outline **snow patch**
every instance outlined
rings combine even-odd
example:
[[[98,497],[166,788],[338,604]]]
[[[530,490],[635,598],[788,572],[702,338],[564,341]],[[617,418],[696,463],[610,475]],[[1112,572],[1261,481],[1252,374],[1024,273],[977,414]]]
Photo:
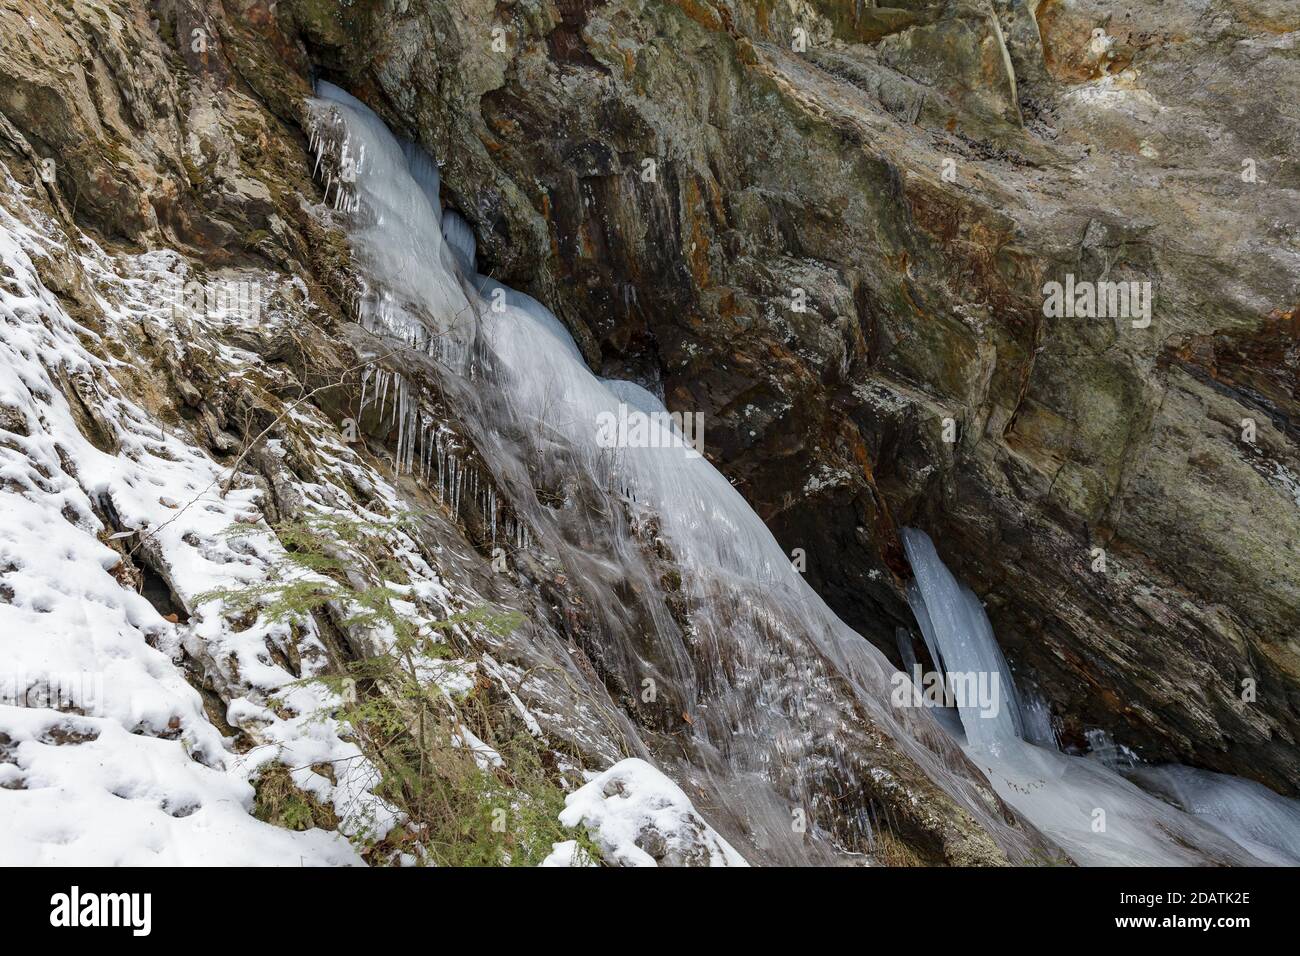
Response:
[[[585,826],[607,862],[622,866],[690,865],[703,866],[747,866],[746,860],[704,821],[681,788],[644,760],[630,757],[615,764],[566,798],[566,806],[558,818],[567,827]],[[557,859],[561,843],[547,860]],[[547,865],[573,865],[554,862]]]

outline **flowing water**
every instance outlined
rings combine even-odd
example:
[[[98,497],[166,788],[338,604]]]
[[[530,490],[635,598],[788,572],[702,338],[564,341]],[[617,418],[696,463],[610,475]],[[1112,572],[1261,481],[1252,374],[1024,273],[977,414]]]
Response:
[[[1115,749],[1098,748],[1103,759],[1060,753],[1040,713],[1029,720],[981,603],[945,568],[928,536],[914,529],[903,530],[904,547],[916,577],[909,590],[909,600],[933,660],[947,673],[997,673],[1001,692],[997,713],[969,705],[956,707],[967,755],[982,769],[1001,797],[1031,820],[1080,864],[1177,864],[1202,862],[1206,856],[1226,862],[1300,864],[1300,805],[1252,782],[1184,766],[1143,766],[1131,758],[1107,759]],[[1150,795],[1162,793],[1169,802]]]
[[[1080,862],[1253,862],[1245,846],[1273,840],[1268,825],[1239,834],[1195,816],[1227,799],[1235,809],[1245,798],[1220,788],[1182,813],[1100,763],[1025,742],[1051,740],[1043,710],[1014,702],[1014,684],[978,602],[952,579],[923,535],[909,532],[907,544],[919,577],[912,603],[933,659],[952,669],[996,672],[1012,701],[990,720],[962,708],[946,731],[929,708],[891,706],[896,670],[881,653],[839,620],[804,581],[767,528],[730,483],[686,442],[655,394],[637,384],[600,379],[591,372],[565,326],[538,301],[477,272],[474,233],[457,214],[440,210],[438,167],[416,148],[398,141],[377,116],[349,95],[323,82],[314,101],[316,154],[338,147],[346,182],[327,179],[326,198],[347,214],[355,263],[368,284],[357,305],[363,327],[402,349],[401,360],[435,381],[492,480],[434,419],[407,380],[391,371],[368,375],[363,406],[397,425],[396,468],[422,476],[458,511],[476,514],[491,541],[564,569],[584,598],[586,651],[638,715],[639,733],[656,756],[679,754],[676,772],[710,797],[703,809],[743,835],[756,861],[822,862],[874,847],[879,828],[880,787],[907,786],[907,768],[919,769],[1018,861],[1043,853],[1038,837],[1007,820],[962,752],[974,759],[998,793]],[[602,440],[602,423],[632,416],[638,425],[617,441]],[[1105,833],[1092,832],[1095,808],[1107,809]],[[807,819],[807,835],[791,822]]]

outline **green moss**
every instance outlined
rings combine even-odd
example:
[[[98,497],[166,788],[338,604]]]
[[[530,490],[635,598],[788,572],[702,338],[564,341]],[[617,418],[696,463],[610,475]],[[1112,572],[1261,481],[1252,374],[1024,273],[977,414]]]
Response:
[[[244,234],[243,241],[245,248],[250,249],[254,249],[263,242],[271,238],[271,234],[268,230],[262,229],[256,229]]]
[[[275,622],[340,616],[349,633],[382,633],[385,652],[349,662],[344,671],[308,679],[334,691],[342,702],[334,716],[350,728],[350,735],[380,775],[372,790],[405,817],[404,826],[361,848],[371,862],[388,862],[399,856],[437,865],[537,865],[558,841],[575,839],[594,860],[599,854],[583,830],[571,831],[558,823],[565,796],[554,771],[554,755],[527,731],[508,697],[484,682],[455,701],[426,678],[431,661],[449,656],[465,630],[485,630],[504,635],[520,623],[520,616],[479,608],[436,621],[410,614],[407,596],[397,589],[410,579],[391,555],[389,541],[394,532],[410,529],[419,516],[367,521],[331,513],[310,513],[274,526],[288,557],[264,582],[198,596],[198,603],[221,599],[225,615],[251,612]],[[272,767],[258,779],[258,818],[292,829],[338,824],[308,795],[295,788],[286,768]],[[502,758],[488,762],[464,745],[468,730]],[[232,534],[249,534],[242,525]]]
[[[194,188],[199,188],[203,183],[205,178],[202,172],[198,167],[189,157],[182,155],[182,161],[189,184]]]
[[[271,824],[293,830],[304,830],[314,828],[334,830],[338,827],[338,818],[332,807],[323,804],[314,797],[297,787],[293,782],[289,768],[281,764],[272,764],[262,770],[255,782],[255,799],[254,814],[258,819]]]

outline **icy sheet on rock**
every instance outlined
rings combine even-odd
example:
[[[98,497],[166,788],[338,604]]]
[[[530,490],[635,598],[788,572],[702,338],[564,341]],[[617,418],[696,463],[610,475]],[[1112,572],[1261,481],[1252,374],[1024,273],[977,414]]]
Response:
[[[915,826],[935,827],[938,815],[922,808],[920,792],[957,803],[979,822],[968,834],[939,838],[953,859],[993,858],[997,839],[1019,857],[1035,839],[989,805],[979,784],[927,744],[932,738],[956,752],[925,714],[890,709],[886,658],[836,617],[797,571],[760,517],[722,474],[684,441],[657,396],[643,387],[596,378],[563,323],[538,301],[464,268],[468,247],[457,220],[445,218],[436,204],[436,168],[424,161],[403,167],[417,153],[397,141],[372,112],[335,86],[318,84],[313,148],[328,139],[333,153],[367,157],[342,205],[354,212],[349,243],[373,288],[361,305],[360,323],[370,332],[403,342],[426,342],[442,391],[461,404],[457,416],[506,494],[523,530],[515,549],[529,547],[562,565],[580,596],[603,668],[631,687],[652,681],[668,721],[689,725],[719,825],[735,827],[774,861],[829,862],[850,845],[859,851],[874,844],[880,819],[875,809],[882,796]],[[601,423],[630,413],[639,426],[612,444],[602,439]],[[793,811],[802,809],[814,822],[809,839],[791,830]],[[407,271],[416,260],[423,264],[418,289]]]
[[[1300,802],[1287,799],[1253,782],[1185,766],[1141,766],[1126,775],[1102,760],[1059,752],[1042,712],[1025,721],[1011,673],[996,642],[989,619],[976,596],[956,579],[941,560],[929,536],[910,527],[902,532],[904,547],[916,577],[908,596],[932,660],[949,674],[997,675],[1000,700],[995,713],[971,706],[957,706],[967,756],[983,770],[998,794],[1055,840],[1078,863],[1088,865],[1142,865],[1269,864],[1294,865],[1300,860]]]
[[[741,820],[752,843],[777,859],[813,861],[826,843],[873,844],[875,800],[898,784],[882,755],[902,754],[963,807],[1016,861],[1059,852],[1019,830],[971,776],[926,709],[886,706],[892,669],[885,658],[838,619],[799,575],[762,520],[708,460],[686,453],[658,398],[640,385],[595,378],[565,326],[540,302],[473,271],[473,244],[462,220],[439,209],[437,167],[415,147],[397,141],[369,109],[336,87],[321,83],[313,138],[319,153],[326,130],[343,154],[367,156],[343,205],[352,211],[350,246],[380,291],[361,308],[364,327],[408,342],[428,341],[449,392],[475,395],[464,419],[480,428],[474,439],[497,471],[518,476],[512,503],[540,545],[591,581],[596,630],[614,636],[599,647],[603,665],[633,687],[645,680],[676,695],[695,744],[725,770],[707,781],[718,804]],[[1040,707],[1022,711],[1011,675],[977,599],[950,576],[923,536],[909,533],[907,550],[918,579],[911,601],[933,660],[950,672],[998,679],[1002,707],[958,707],[955,735],[1004,799],[1079,861],[1145,863],[1258,862],[1258,858],[1203,821],[1149,795],[1102,764],[1057,753]],[[564,819],[592,818],[621,863],[648,859],[620,811],[642,810],[636,799],[585,789]],[[629,594],[652,589],[659,572],[645,561],[632,525],[652,526],[680,577],[680,593],[650,595],[644,620],[628,622]],[[609,444],[598,439],[598,422],[630,410],[643,418],[638,435]],[[806,808],[822,825],[808,841],[790,839],[790,807]],[[689,622],[664,613],[658,596],[689,606]],[[540,506],[533,489],[540,483],[564,491],[550,506]],[[911,794],[890,804],[892,814],[911,814],[921,797]],[[957,859],[991,859],[984,850],[948,850]],[[571,543],[589,544],[604,560],[586,560]]]

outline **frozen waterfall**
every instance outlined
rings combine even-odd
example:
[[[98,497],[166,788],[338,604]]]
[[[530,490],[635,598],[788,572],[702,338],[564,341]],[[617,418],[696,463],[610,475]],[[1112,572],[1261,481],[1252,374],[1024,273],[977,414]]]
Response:
[[[1290,865],[1300,864],[1300,805],[1252,782],[1184,766],[1134,766],[1125,776],[1102,760],[1060,753],[1051,743],[1050,728],[1044,728],[1041,710],[1031,721],[1022,710],[1011,675],[979,599],[948,572],[929,537],[916,529],[903,529],[904,548],[916,576],[908,596],[931,659],[948,674],[997,674],[1001,705],[994,714],[975,706],[957,706],[966,754],[983,769],[999,795],[1047,833],[1078,862],[1088,864],[1179,864],[1200,862],[1177,838],[1202,852],[1218,850],[1224,860],[1246,863],[1258,861]]]
[[[959,707],[964,741],[950,739],[927,709],[891,706],[892,665],[873,646],[841,622],[795,570],[768,528],[721,473],[685,446],[657,395],[634,383],[605,381],[592,374],[564,324],[537,300],[479,273],[473,232],[461,216],[440,209],[438,168],[417,147],[399,142],[369,109],[339,89],[322,82],[313,106],[322,125],[334,125],[350,180],[336,187],[335,202],[348,212],[352,254],[368,285],[358,304],[359,322],[378,337],[406,345],[400,360],[433,375],[516,517],[513,547],[534,546],[566,567],[585,595],[603,669],[629,687],[655,686],[668,702],[652,718],[677,734],[678,776],[711,788],[718,806],[771,860],[817,862],[870,842],[879,825],[869,788],[885,770],[875,762],[880,731],[1018,861],[1033,860],[1032,842],[991,804],[959,752],[963,745],[1002,797],[1081,862],[1249,862],[1255,860],[1230,833],[1157,799],[1094,761],[1027,744],[1044,735],[1042,718],[1028,721],[979,602],[950,576],[923,534],[906,539],[918,579],[912,602],[932,657],[949,669],[997,674],[1007,699],[993,720]],[[447,443],[405,384],[376,377],[370,400],[391,403],[401,420],[398,467],[438,476],[439,487],[474,498],[495,526],[498,501]],[[599,440],[599,421],[630,410],[645,416],[640,440],[611,447]],[[813,821],[810,840],[791,828],[792,807]],[[1108,809],[1101,839],[1091,830],[1097,807]],[[1271,829],[1252,829],[1250,839],[1267,843]]]

